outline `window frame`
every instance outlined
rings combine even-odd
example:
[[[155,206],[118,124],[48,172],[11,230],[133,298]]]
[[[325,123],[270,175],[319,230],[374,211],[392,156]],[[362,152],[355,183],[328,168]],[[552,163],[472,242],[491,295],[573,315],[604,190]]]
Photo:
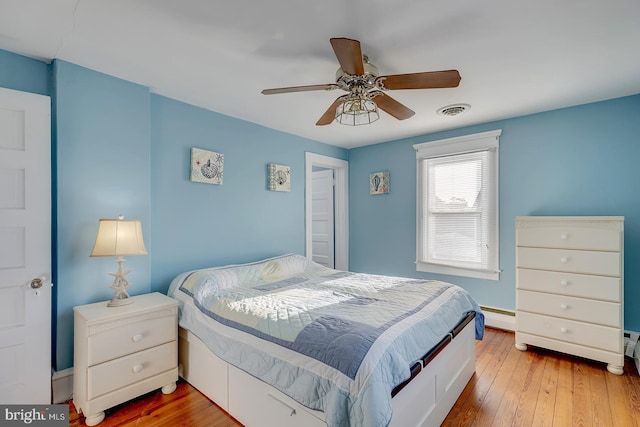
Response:
[[[492,280],[499,280],[500,272],[499,261],[499,138],[502,130],[497,130],[418,144],[413,146],[416,151],[416,271],[451,275]],[[425,235],[423,216],[427,196],[423,186],[424,160],[441,157],[445,157],[485,151],[489,152],[488,167],[490,176],[482,178],[489,179],[489,188],[493,194],[489,194],[489,209],[493,211],[487,224],[487,241],[490,248],[488,252],[489,268],[476,268],[444,263],[426,262],[422,252],[424,245],[423,239]]]

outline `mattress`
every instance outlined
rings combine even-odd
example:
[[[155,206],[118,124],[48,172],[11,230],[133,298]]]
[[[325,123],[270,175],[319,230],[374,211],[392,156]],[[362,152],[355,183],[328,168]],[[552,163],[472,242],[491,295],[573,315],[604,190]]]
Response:
[[[172,281],[168,294],[180,302],[180,326],[193,332],[220,358],[271,385],[310,409],[323,411],[328,426],[387,426],[391,418],[391,390],[411,376],[411,367],[443,339],[470,312],[475,312],[476,339],[482,339],[484,319],[477,304],[465,290],[450,283],[346,272],[326,268],[299,255],[291,254],[254,263],[190,271],[179,275]]]

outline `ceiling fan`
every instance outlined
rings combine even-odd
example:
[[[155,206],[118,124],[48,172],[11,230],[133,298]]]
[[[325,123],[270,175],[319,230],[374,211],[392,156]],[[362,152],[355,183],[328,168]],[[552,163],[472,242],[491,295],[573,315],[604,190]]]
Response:
[[[342,89],[348,93],[337,98],[315,124],[321,126],[330,124],[335,120],[342,124],[355,125],[371,123],[379,118],[378,107],[399,120],[403,120],[413,116],[415,112],[386,94],[387,90],[408,89],[449,88],[458,86],[461,79],[458,70],[450,70],[380,76],[377,69],[361,51],[360,42],[356,40],[345,38],[331,38],[330,41],[340,66],[336,74],[336,83],[334,83],[266,89],[261,92],[266,95],[295,92]]]

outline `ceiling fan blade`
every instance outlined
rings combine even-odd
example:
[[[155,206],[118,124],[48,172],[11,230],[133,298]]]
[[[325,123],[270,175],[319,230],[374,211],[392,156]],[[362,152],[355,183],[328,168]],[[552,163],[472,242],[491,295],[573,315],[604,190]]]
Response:
[[[444,71],[439,71],[381,76],[376,79],[376,83],[379,87],[390,90],[401,89],[418,89],[441,88],[446,88],[457,87],[461,79],[459,72],[456,70],[446,70]]]
[[[339,86],[333,83],[331,84],[326,84],[310,85],[302,86],[288,87],[268,89],[263,90],[261,93],[266,95],[275,94],[297,92],[309,91],[322,90],[330,90],[337,89]]]
[[[346,38],[331,38],[330,41],[337,58],[343,71],[352,75],[360,75],[364,74],[364,68],[361,49],[359,41]]]
[[[343,100],[347,96],[345,95],[337,98],[319,119],[316,124],[318,126],[322,126],[330,124],[335,120],[336,110],[338,106]]]
[[[396,118],[396,119],[401,120],[407,119],[413,116],[415,112],[386,94],[380,91],[375,91],[371,93],[373,100],[379,108]]]

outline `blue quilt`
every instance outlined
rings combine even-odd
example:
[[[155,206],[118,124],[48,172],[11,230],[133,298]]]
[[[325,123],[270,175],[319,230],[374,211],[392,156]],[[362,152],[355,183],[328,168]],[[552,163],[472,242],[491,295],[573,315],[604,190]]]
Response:
[[[476,339],[483,338],[484,318],[475,302],[465,290],[449,283],[346,272],[326,268],[298,255],[287,255],[255,263],[194,271],[180,275],[172,283],[169,294],[181,301],[181,326],[193,331],[221,358],[272,385],[309,408],[323,411],[328,426],[387,426],[391,418],[391,390],[410,376],[409,367],[443,338],[470,311],[476,311]],[[186,311],[185,304],[196,308]]]

